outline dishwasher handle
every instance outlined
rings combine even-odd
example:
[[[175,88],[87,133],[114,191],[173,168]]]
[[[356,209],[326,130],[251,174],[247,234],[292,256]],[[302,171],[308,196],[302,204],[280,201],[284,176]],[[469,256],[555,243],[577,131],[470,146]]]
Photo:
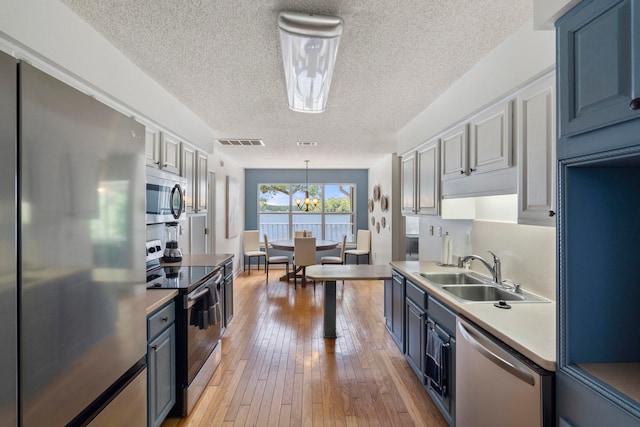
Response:
[[[498,347],[474,328],[468,325],[464,325],[458,320],[458,329],[465,340],[488,359],[498,366],[525,382],[531,385],[535,385],[535,378],[522,363],[511,357],[507,360],[488,347]]]

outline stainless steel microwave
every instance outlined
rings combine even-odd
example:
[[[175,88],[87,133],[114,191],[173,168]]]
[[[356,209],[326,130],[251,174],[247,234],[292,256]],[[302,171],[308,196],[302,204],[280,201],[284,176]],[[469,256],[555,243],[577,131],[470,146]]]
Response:
[[[186,178],[173,174],[167,173],[147,165],[146,172],[146,224],[152,224],[169,222],[186,219],[185,206],[185,195],[187,184]]]

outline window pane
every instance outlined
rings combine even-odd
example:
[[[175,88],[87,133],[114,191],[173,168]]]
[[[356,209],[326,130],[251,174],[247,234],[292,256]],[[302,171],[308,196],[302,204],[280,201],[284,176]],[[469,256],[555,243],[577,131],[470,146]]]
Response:
[[[352,210],[353,185],[335,184],[325,184],[325,213],[351,213]]]
[[[354,238],[353,234],[354,226],[351,220],[352,216],[351,214],[327,214],[325,217],[325,239],[341,242],[342,236],[346,234],[347,238],[347,242],[353,242]]]
[[[295,231],[312,231],[312,236],[318,239],[322,238],[322,212],[314,213],[307,213],[303,212],[297,213],[294,212],[292,216],[293,218],[293,230],[295,235]]]
[[[289,239],[289,213],[260,213],[259,217],[260,240],[263,241],[263,235],[266,234],[270,241],[284,239]]]
[[[290,184],[259,184],[259,212],[263,213],[266,212],[289,212],[289,196],[291,188]]]
[[[298,199],[303,206],[304,203],[307,189],[308,188],[309,196],[311,202],[314,198],[318,200],[318,205],[312,210],[317,211],[322,211],[322,203],[321,184],[309,184],[308,187],[304,184],[293,184],[294,193],[291,201],[292,205],[292,212],[300,211],[296,203],[297,203]]]

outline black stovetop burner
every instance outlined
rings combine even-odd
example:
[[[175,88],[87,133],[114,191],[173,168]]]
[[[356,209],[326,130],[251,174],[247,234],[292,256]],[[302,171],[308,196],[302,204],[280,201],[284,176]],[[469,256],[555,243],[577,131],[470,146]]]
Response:
[[[196,288],[204,279],[209,277],[217,268],[213,266],[167,266],[163,267],[157,267],[147,271],[147,288],[154,289],[177,289],[190,291]]]

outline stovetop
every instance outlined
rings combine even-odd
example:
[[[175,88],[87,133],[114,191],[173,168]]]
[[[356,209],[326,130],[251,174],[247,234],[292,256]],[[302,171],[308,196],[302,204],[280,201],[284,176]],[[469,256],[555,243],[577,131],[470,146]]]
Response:
[[[154,289],[175,289],[184,290],[188,292],[194,289],[214,272],[220,269],[220,267],[210,266],[168,266],[166,267],[157,267],[147,271],[147,288]]]

